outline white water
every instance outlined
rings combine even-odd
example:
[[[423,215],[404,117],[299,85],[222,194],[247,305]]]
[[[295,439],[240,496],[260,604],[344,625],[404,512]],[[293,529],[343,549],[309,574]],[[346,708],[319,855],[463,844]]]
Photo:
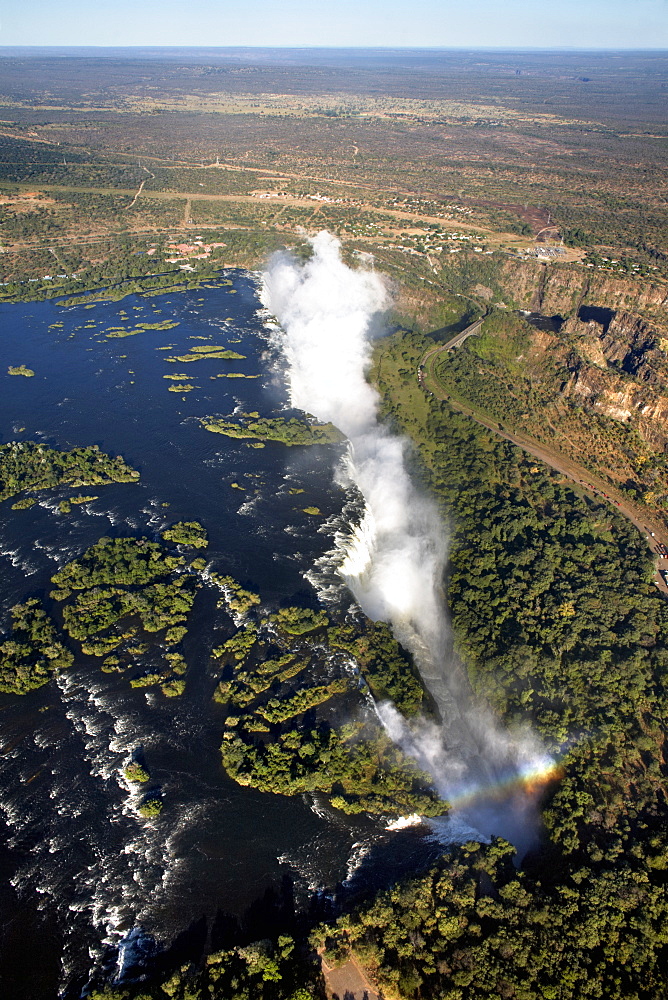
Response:
[[[339,240],[324,231],[312,239],[313,256],[304,264],[285,254],[273,257],[263,278],[262,302],[281,324],[275,336],[287,362],[292,405],[336,426],[348,437],[349,451],[339,476],[357,486],[366,503],[362,520],[343,538],[338,569],[368,617],[390,622],[397,638],[412,652],[425,684],[438,706],[442,723],[407,723],[392,706],[378,706],[379,717],[390,735],[430,773],[441,796],[455,802],[489,790],[545,766],[549,760],[528,732],[512,735],[501,728],[486,709],[475,703],[466,676],[453,654],[441,587],[447,553],[445,531],[433,504],[416,490],[405,465],[407,442],[389,432],[378,420],[378,395],[366,380],[375,329],[380,329],[380,318],[390,301],[384,279],[367,266],[353,271],[341,261]],[[483,832],[505,833],[518,842],[523,834],[516,826],[532,823],[515,794],[507,800],[513,816],[510,821],[487,802],[474,812]]]
[[[435,509],[415,492],[405,467],[405,442],[385,430],[377,421],[378,395],[365,379],[371,356],[371,329],[375,318],[389,305],[389,297],[382,278],[370,270],[353,271],[341,262],[338,240],[324,232],[313,239],[314,257],[303,266],[286,256],[275,257],[264,277],[263,300],[281,322],[278,339],[289,365],[289,383],[292,404],[324,421],[332,421],[347,437],[351,446],[342,475],[357,485],[367,504],[363,520],[349,538],[340,571],[371,618],[388,620],[413,630],[430,651],[439,648],[445,637],[445,621],[439,587],[446,555],[445,541]]]

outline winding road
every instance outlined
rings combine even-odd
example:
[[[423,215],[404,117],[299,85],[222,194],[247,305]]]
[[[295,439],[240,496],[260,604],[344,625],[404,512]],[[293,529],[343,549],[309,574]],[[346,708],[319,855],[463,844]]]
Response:
[[[668,531],[663,523],[644,510],[632,504],[624,494],[614,488],[605,480],[593,474],[589,470],[558,451],[521,433],[508,431],[499,423],[482,415],[467,405],[449,395],[441,385],[435,370],[436,363],[439,357],[455,348],[480,330],[483,320],[478,320],[446,343],[431,349],[422,356],[418,370],[418,382],[423,390],[444,401],[497,435],[511,442],[571,480],[578,488],[613,506],[637,527],[643,535],[659,564],[654,577],[654,584],[668,598],[668,585],[661,573],[662,568],[668,572],[668,558],[661,555],[657,547],[662,545],[668,547]]]
[[[137,191],[134,196],[133,201],[126,207],[126,211],[133,207],[141,194],[146,183],[148,179],[154,179],[155,175],[145,167],[141,168],[145,170],[149,177],[142,180]]]

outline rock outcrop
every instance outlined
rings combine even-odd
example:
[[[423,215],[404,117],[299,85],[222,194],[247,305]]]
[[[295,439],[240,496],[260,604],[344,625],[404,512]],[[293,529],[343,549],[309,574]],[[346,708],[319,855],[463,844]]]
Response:
[[[561,395],[618,421],[631,422],[639,434],[656,449],[668,452],[668,340],[656,326],[640,316],[624,311],[616,312],[600,307],[601,321],[586,318],[592,311],[585,308],[565,322],[560,332],[569,377],[562,386]]]
[[[566,318],[576,316],[580,308],[587,305],[603,307],[618,312],[649,317],[668,327],[668,318],[663,311],[668,309],[668,285],[659,281],[642,281],[611,276],[600,271],[577,266],[509,259],[500,266],[498,279],[508,302],[516,307],[548,315],[560,315]]]

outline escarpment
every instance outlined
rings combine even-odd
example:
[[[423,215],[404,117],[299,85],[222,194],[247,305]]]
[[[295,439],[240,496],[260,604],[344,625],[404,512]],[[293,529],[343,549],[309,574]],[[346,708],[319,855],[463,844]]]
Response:
[[[619,277],[577,266],[546,263],[535,261],[508,259],[499,267],[498,282],[506,297],[506,302],[512,302],[516,307],[550,315],[559,315],[567,318],[577,315],[578,310],[584,306],[602,307],[617,312],[650,317],[658,322],[665,321],[665,311],[668,306],[668,285],[660,281],[641,281]]]
[[[558,334],[532,329],[530,335],[530,347],[525,356],[531,379],[559,386],[556,400],[630,425],[655,450],[668,453],[668,286],[662,283],[618,278],[577,268],[531,261],[507,261],[499,268],[498,283],[511,303],[521,309],[563,319]]]
[[[656,448],[665,451],[668,443],[668,333],[639,316],[624,311],[616,312],[600,306],[595,310],[582,306],[577,315],[566,321],[560,332],[571,348],[567,361],[570,377],[562,386],[562,395],[580,401],[580,405],[591,406],[604,415],[620,421],[632,421],[642,437]]]

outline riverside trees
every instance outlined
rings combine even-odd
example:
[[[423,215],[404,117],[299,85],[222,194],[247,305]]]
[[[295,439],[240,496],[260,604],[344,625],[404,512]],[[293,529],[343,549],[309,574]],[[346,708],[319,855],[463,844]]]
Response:
[[[41,490],[65,484],[75,487],[94,485],[102,485],[113,482],[136,482],[140,473],[133,469],[119,456],[114,458],[104,453],[95,445],[66,451],[57,450],[33,441],[8,442],[0,447],[0,502],[26,490]]]
[[[448,594],[457,644],[474,686],[512,726],[530,722],[563,765],[564,776],[548,793],[543,812],[546,831],[519,874],[511,862],[512,846],[498,840],[489,846],[472,843],[450,852],[429,874],[402,884],[314,935],[313,944],[326,945],[332,959],[354,952],[387,991],[406,997],[477,1000],[481,997],[562,1000],[591,997],[619,1000],[655,1000],[664,993],[662,971],[667,955],[665,874],[668,864],[666,829],[666,754],[668,608],[650,581],[653,566],[644,540],[619,514],[577,494],[567,483],[446,404],[425,396],[415,385],[415,365],[427,346],[421,338],[409,334],[384,348],[381,386],[386,414],[417,444],[416,469],[437,497],[453,529]]]

